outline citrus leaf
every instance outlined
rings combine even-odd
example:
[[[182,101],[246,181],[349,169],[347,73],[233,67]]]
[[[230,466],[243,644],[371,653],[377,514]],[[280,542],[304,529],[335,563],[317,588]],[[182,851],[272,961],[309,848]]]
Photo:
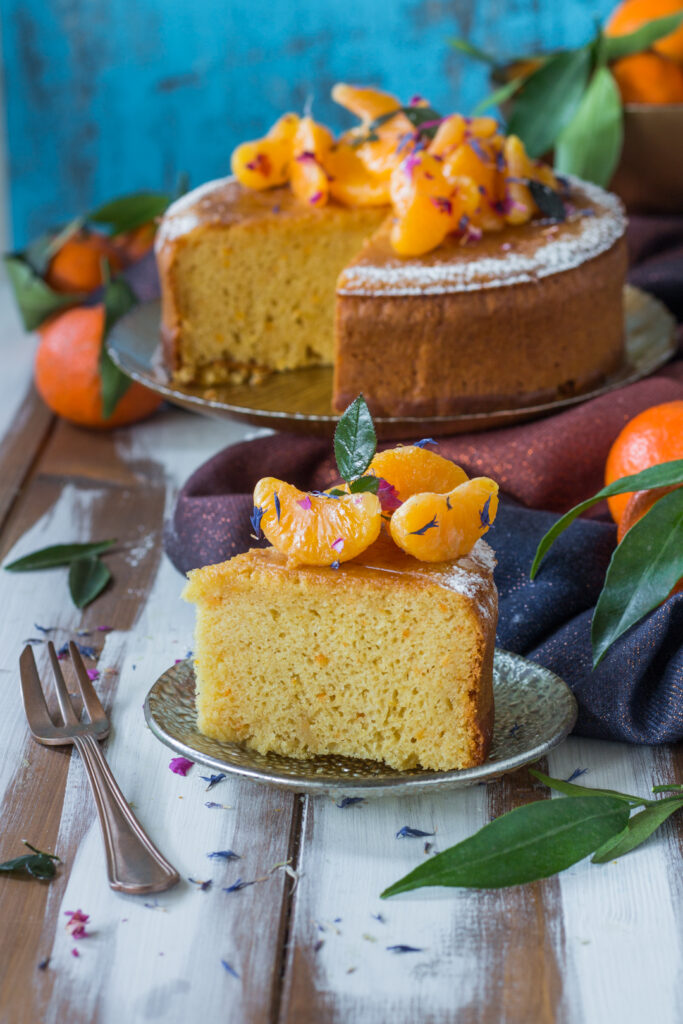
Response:
[[[370,492],[376,494],[378,493],[380,482],[380,477],[370,475],[368,476],[362,476],[352,481],[350,485],[350,492],[353,493]]]
[[[106,203],[90,213],[86,219],[92,222],[105,224],[109,226],[113,235],[117,235],[134,229],[154,220],[163,214],[172,198],[164,193],[142,192],[124,196]]]
[[[25,329],[29,331],[35,330],[52,314],[67,307],[76,305],[86,297],[83,293],[58,293],[47,284],[20,252],[4,256],[8,275]]]
[[[526,76],[519,76],[508,81],[479,102],[472,111],[472,116],[477,116],[490,107],[502,105],[515,94],[526,80]]]
[[[456,886],[482,888],[495,888],[526,883],[550,876],[581,860],[623,829],[628,821],[630,806],[618,798],[584,796],[534,802],[515,809],[494,820],[471,837],[435,856],[389,887],[381,894],[383,898],[424,886]]]
[[[63,544],[49,546],[35,551],[3,567],[8,571],[18,572],[39,570],[68,565],[77,559],[102,553],[110,548],[116,543],[116,538],[98,542]]]
[[[670,784],[666,785],[659,785],[652,788],[652,793],[670,792],[674,791],[679,793],[683,793],[683,785],[677,784]]]
[[[95,555],[88,555],[71,562],[68,580],[70,594],[75,605],[79,608],[84,608],[94,600],[104,589],[111,578],[111,573],[108,567]]]
[[[529,769],[530,774],[541,781],[550,788],[571,796],[610,796],[632,804],[644,804],[649,802],[645,799],[612,790],[591,788],[574,784],[564,780],[550,777],[535,769]]]
[[[592,863],[603,863],[617,858],[631,851],[641,844],[653,834],[661,824],[677,811],[683,808],[683,798],[671,797],[654,802],[631,818],[622,832],[608,840],[597,850],[592,858]]]
[[[573,174],[602,186],[608,186],[620,156],[623,140],[623,110],[619,89],[609,69],[603,66],[595,70],[581,101],[572,118],[557,138],[555,150],[555,169],[561,173]]]
[[[615,550],[607,570],[605,582],[593,614],[591,634],[593,653],[593,668],[597,666],[610,646],[634,624],[664,601],[683,574],[683,486],[663,496],[631,527]]]
[[[48,880],[54,877],[56,872],[56,862],[60,862],[60,858],[55,855],[38,850],[25,840],[22,841],[34,852],[0,863],[0,873],[26,873],[35,878],[42,880]]]
[[[104,420],[109,419],[113,414],[119,401],[131,386],[132,380],[121,371],[112,360],[106,346],[106,339],[111,327],[135,305],[137,301],[130,287],[121,278],[106,284],[103,297],[105,308],[105,323],[100,352],[99,368]]]
[[[372,417],[361,393],[340,417],[334,435],[334,451],[340,476],[348,482],[362,476],[368,467],[375,453],[377,440]]]
[[[527,78],[515,101],[513,111],[508,123],[508,133],[519,136],[531,157],[539,157],[550,149],[558,136],[572,119],[580,104],[587,83],[591,62],[592,49],[586,46],[572,51],[563,51],[551,57],[537,70]]]
[[[567,215],[565,205],[562,197],[560,193],[541,182],[533,179],[527,179],[527,185],[534,201],[543,215],[544,216],[559,222],[565,221]]]
[[[453,38],[448,41],[452,47],[469,57],[492,66],[498,65],[498,59],[485,52],[468,41],[460,38]]]
[[[611,37],[605,37],[605,56],[608,61],[613,61],[625,56],[642,52],[650,48],[655,41],[668,35],[683,23],[683,13],[675,13],[648,22],[633,32],[627,34]]]
[[[555,540],[578,516],[598,502],[613,495],[683,483],[683,458],[652,466],[636,474],[622,478],[603,488],[592,497],[575,506],[562,516],[544,536],[540,542],[536,551],[529,575],[534,578],[545,555]]]

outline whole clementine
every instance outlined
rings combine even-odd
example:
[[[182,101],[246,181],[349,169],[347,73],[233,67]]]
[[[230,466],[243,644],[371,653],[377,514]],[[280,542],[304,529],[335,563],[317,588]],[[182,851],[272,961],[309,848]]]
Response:
[[[613,443],[608,456],[605,473],[605,483],[608,485],[623,477],[637,473],[651,466],[683,458],[683,400],[675,400],[646,409],[628,422]],[[630,493],[609,497],[608,502],[613,519],[619,523],[631,497]]]
[[[624,103],[645,103],[656,104],[683,103],[683,67],[672,60],[655,53],[642,53],[625,57],[615,62],[611,70],[617,82]]]
[[[57,292],[90,292],[103,285],[103,263],[108,263],[112,274],[122,270],[123,262],[120,255],[108,237],[97,232],[82,230],[69,237],[59,249],[50,262],[45,278],[46,282]]]
[[[112,241],[125,264],[131,264],[143,258],[153,247],[158,223],[150,221],[128,232],[115,236]]]
[[[161,404],[161,397],[134,381],[117,404],[112,416],[107,421],[103,418],[99,362],[105,319],[104,305],[91,307],[78,307],[67,310],[48,321],[40,330],[40,341],[35,355],[34,376],[37,390],[51,411],[77,425],[105,429],[134,422],[151,414]]]
[[[605,27],[605,34],[610,37],[625,35],[633,32],[649,21],[679,12],[683,13],[683,0],[624,0],[613,11]],[[683,61],[683,24],[671,33],[655,42],[652,47],[662,54],[675,60]]]

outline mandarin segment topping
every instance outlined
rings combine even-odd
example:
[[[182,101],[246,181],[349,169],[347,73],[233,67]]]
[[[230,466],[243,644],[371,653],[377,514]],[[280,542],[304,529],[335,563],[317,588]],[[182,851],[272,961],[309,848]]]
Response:
[[[408,498],[392,516],[390,526],[391,538],[406,553],[423,561],[434,562],[454,560],[468,554],[478,539],[486,533],[495,519],[498,506],[498,485],[488,477],[478,477],[461,483],[448,493],[417,493]]]
[[[325,205],[330,199],[351,206],[394,206],[391,242],[399,256],[419,256],[439,246],[449,234],[458,234],[464,243],[479,240],[483,231],[499,231],[507,224],[523,224],[540,212],[529,187],[534,181],[559,191],[559,183],[550,167],[528,158],[521,141],[512,135],[506,140],[492,116],[469,118],[456,113],[442,118],[420,97],[414,97],[408,106],[401,106],[397,98],[383,91],[340,83],[331,91],[334,99],[361,120],[361,124],[345,133],[336,143],[328,129],[308,116],[284,115],[264,138],[238,146],[232,157],[233,174],[246,188],[263,189],[288,182],[299,200],[316,207]]]
[[[426,492],[447,493],[468,480],[467,475],[459,466],[435,452],[417,445],[406,445],[383,451],[374,456],[367,471],[381,478],[395,489],[398,500],[404,502],[414,495]]]
[[[368,492],[349,494],[334,497],[323,493],[308,493],[273,477],[266,477],[258,482],[254,491],[254,509],[252,525],[261,530],[271,544],[295,565],[331,566],[352,559],[369,547],[378,537],[382,522],[380,501],[376,495]]]

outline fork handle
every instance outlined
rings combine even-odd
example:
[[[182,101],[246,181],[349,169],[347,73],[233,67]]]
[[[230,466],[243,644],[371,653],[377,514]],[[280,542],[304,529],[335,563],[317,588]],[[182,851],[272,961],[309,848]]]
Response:
[[[179,874],[163,856],[146,834],[133,814],[120,790],[95,738],[87,735],[76,735],[74,740],[87,772],[96,804],[103,835],[109,884],[112,889],[128,894],[139,894],[159,892],[169,889],[179,881]]]

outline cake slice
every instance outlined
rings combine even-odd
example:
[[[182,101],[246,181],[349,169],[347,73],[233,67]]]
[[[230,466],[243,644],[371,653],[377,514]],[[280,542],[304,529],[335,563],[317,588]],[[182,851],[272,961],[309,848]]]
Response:
[[[183,597],[197,606],[195,664],[199,729],[209,737],[242,743],[262,753],[273,752],[298,758],[332,754],[382,761],[395,768],[457,769],[481,764],[487,757],[493,722],[492,671],[498,600],[493,580],[494,554],[486,542],[480,539],[468,555],[453,562],[423,563],[403,553],[384,535],[361,555],[333,570],[328,566],[293,566],[275,548],[251,550],[228,561],[191,571]]]

